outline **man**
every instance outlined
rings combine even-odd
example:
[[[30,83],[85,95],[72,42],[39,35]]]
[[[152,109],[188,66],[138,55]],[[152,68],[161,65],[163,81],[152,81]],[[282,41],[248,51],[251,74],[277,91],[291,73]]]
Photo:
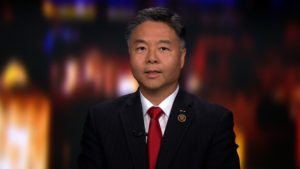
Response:
[[[236,151],[235,136],[233,129],[233,122],[232,113],[222,107],[210,104],[184,91],[179,85],[180,72],[184,65],[186,52],[184,40],[185,30],[178,15],[164,8],[155,7],[141,10],[128,26],[127,37],[128,47],[132,72],[139,84],[139,90],[135,93],[124,96],[112,101],[101,103],[90,109],[88,113],[81,142],[82,150],[78,162],[80,169],[239,169],[239,159]]]

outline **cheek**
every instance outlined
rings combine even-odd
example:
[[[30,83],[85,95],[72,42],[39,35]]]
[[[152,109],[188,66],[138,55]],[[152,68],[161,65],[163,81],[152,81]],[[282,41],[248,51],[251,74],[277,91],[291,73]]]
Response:
[[[140,60],[136,58],[131,57],[130,60],[130,65],[133,72],[136,73],[140,71],[137,71],[142,69],[142,65],[141,60]]]
[[[180,71],[181,67],[181,61],[179,57],[171,56],[167,61],[166,59],[165,66],[166,68],[167,66],[169,70],[174,73]]]

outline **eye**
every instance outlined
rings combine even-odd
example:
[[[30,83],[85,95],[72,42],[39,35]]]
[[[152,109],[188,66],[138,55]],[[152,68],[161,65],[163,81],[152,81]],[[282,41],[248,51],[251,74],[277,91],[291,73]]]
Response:
[[[170,49],[166,47],[160,47],[159,50],[163,52],[171,51],[170,50]]]
[[[140,46],[135,49],[136,51],[136,52],[140,53],[145,51],[146,49],[146,47],[142,46]]]

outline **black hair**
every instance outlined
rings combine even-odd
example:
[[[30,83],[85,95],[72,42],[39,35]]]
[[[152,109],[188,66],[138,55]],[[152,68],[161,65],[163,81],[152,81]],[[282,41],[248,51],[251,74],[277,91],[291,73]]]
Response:
[[[134,17],[128,25],[127,28],[125,35],[126,41],[130,38],[132,31],[139,25],[146,21],[154,21],[166,23],[169,26],[174,30],[176,34],[183,43],[183,47],[185,43],[185,35],[186,31],[183,23],[180,16],[166,8],[160,7],[150,7],[152,8],[148,8],[138,11],[137,15]]]

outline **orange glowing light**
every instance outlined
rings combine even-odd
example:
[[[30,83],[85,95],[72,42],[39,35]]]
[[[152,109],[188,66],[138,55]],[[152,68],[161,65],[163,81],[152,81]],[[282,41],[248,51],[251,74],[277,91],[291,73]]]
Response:
[[[48,155],[48,139],[50,104],[48,98],[34,91],[30,91],[25,94],[6,93],[0,96],[0,122],[0,134],[1,138],[0,143],[0,168],[23,169],[31,169],[35,168],[42,169],[47,169]]]
[[[101,52],[96,49],[89,49],[84,56],[83,61],[82,70],[83,68],[82,77],[83,75],[82,79],[85,84],[90,87],[90,86],[98,93],[102,91],[102,85],[103,77],[102,70],[103,64],[103,60]]]
[[[79,82],[79,64],[77,60],[72,58],[71,58],[66,61],[65,70],[65,78],[63,84],[63,92],[65,95],[69,95],[73,93],[76,89]]]
[[[236,139],[235,140],[239,147],[238,147],[237,151],[239,156],[241,169],[244,169],[245,163],[245,158],[246,160],[245,155],[246,154],[245,150],[246,152],[245,147],[246,143],[245,142],[245,137],[242,131],[237,127],[235,127],[234,130],[236,135]]]
[[[45,0],[43,3],[42,8],[44,16],[49,19],[56,19],[58,18],[64,20],[71,20],[78,19],[91,20],[95,18],[97,13],[96,6],[92,4],[77,3],[73,4],[56,4],[50,0]]]
[[[56,13],[55,9],[53,5],[50,1],[44,1],[42,8],[43,8],[43,12],[45,17],[48,18],[54,17],[55,13]]]
[[[28,78],[27,73],[24,66],[17,60],[13,59],[7,64],[2,75],[2,85],[4,89],[10,89],[15,87],[26,86],[28,83]]]

